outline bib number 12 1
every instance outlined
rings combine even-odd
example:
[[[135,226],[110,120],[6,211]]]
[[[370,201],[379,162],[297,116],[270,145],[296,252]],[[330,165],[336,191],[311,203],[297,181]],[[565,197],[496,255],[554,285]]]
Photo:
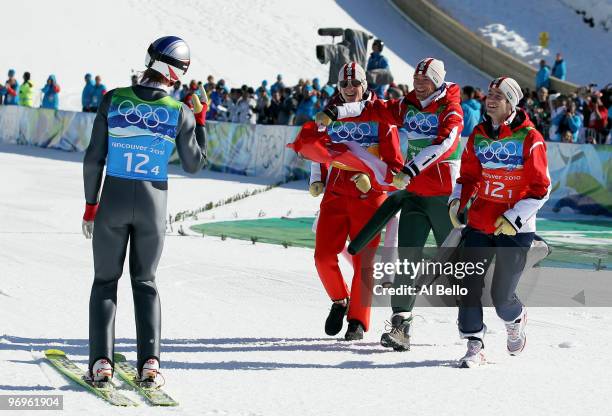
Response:
[[[512,197],[512,189],[505,189],[504,183],[500,182],[494,182],[490,183],[487,179],[485,182],[485,194],[493,197],[502,199],[506,197],[511,200]]]
[[[126,171],[145,175],[150,172],[143,168],[150,160],[149,155],[140,153],[134,154],[129,152],[122,155],[126,158]],[[155,166],[149,171],[157,176],[159,173],[159,166]]]

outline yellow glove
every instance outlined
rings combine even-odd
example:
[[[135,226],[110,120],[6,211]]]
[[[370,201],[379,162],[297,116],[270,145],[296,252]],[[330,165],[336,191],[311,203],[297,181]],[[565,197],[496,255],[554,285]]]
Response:
[[[192,94],[191,99],[193,106],[193,108],[194,114],[198,114],[202,112],[203,108],[203,106],[199,98],[196,94]]]
[[[320,181],[317,181],[310,184],[309,189],[310,194],[314,197],[318,197],[321,193],[323,193],[324,188],[324,184]]]
[[[507,219],[503,216],[499,216],[493,225],[497,228],[494,233],[495,236],[502,234],[513,236],[517,234],[517,231]]]
[[[372,188],[371,183],[369,176],[363,173],[359,173],[351,177],[351,179],[355,184],[358,190],[363,193],[366,193]]]
[[[449,216],[452,224],[454,228],[458,228],[462,226],[463,225],[460,221],[458,217],[458,213],[460,204],[460,200],[459,199],[455,199],[450,202],[449,207]]]
[[[332,122],[333,121],[326,113],[322,112],[318,112],[315,116],[315,121],[319,128],[325,127],[329,126]]]
[[[397,172],[394,176],[392,183],[392,185],[398,189],[403,189],[409,185],[410,181],[410,177],[406,174],[402,172]]]

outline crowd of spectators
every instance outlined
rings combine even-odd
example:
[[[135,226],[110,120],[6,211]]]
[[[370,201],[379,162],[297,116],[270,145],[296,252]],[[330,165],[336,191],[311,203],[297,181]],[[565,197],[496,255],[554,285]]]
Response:
[[[35,86],[31,79],[31,75],[28,71],[23,73],[23,82],[20,84],[16,77],[16,72],[13,68],[8,71],[8,78],[4,84],[0,86],[0,104],[5,105],[20,105],[26,107],[34,107]],[[50,109],[58,109],[59,105],[59,97],[60,87],[54,75],[49,75],[48,79],[41,90],[42,96],[40,107]]]
[[[544,86],[540,86],[536,91],[523,89],[524,97],[518,105],[526,111],[538,130],[550,141],[573,143],[612,144],[611,128],[612,124],[612,82],[599,91],[593,83],[587,87],[581,87],[575,92],[567,95],[556,92]],[[464,125],[463,136],[469,136],[474,127],[483,117],[485,95],[480,89],[465,85],[462,90],[462,107],[464,114]]]
[[[300,79],[296,85],[287,86],[280,73],[271,86],[265,79],[255,88],[243,84],[240,88],[230,88],[222,78],[216,81],[212,75],[207,76],[206,82],[191,80],[187,85],[176,82],[169,92],[172,97],[189,105],[194,93],[201,98],[206,95],[209,106],[207,120],[252,124],[301,125],[314,118],[315,114],[325,108],[330,99],[337,92],[334,86],[321,84],[318,78]],[[550,141],[577,143],[612,144],[612,83],[599,90],[595,84],[580,88],[572,94],[564,95],[550,89],[550,73],[562,80],[565,76],[565,64],[561,55],[557,54],[555,64],[551,70],[543,60],[536,80],[537,90],[523,89],[524,97],[519,104],[529,115],[538,130]],[[8,71],[8,79],[0,88],[0,104],[32,107],[34,103],[33,97],[36,90],[29,72],[23,73],[23,83],[19,83],[15,76],[15,70]],[[485,109],[484,102],[485,94],[481,89],[465,85],[462,90],[462,106],[464,113],[464,129],[462,135],[467,136],[482,119]],[[82,112],[96,112],[107,89],[99,75],[92,79],[91,73],[84,76],[85,84],[82,91]],[[60,88],[54,75],[50,75],[42,89],[41,108],[58,109]],[[408,94],[410,88],[406,85],[392,83],[385,86],[373,86],[373,90],[386,99],[399,98]],[[138,83],[138,75],[132,75],[132,84]]]

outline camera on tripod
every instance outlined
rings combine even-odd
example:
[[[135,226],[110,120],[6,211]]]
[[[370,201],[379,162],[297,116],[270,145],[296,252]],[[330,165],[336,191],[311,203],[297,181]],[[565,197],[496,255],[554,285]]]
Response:
[[[338,81],[338,74],[343,65],[351,61],[355,61],[365,68],[367,60],[367,49],[368,41],[373,38],[370,34],[359,30],[338,28],[319,28],[317,33],[321,36],[332,36],[332,44],[316,45],[316,55],[318,60],[323,64],[330,63],[330,67],[328,84],[336,84]],[[336,37],[342,37],[341,42],[335,43]]]

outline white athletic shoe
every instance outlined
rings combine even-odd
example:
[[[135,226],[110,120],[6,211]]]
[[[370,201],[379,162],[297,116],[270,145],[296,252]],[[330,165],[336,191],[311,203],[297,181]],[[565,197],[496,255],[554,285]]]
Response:
[[[520,354],[523,350],[525,346],[526,342],[526,335],[525,328],[527,321],[526,310],[524,307],[521,314],[517,319],[512,322],[505,322],[506,332],[507,330],[507,350],[509,354],[515,356]]]
[[[154,358],[149,358],[144,364],[141,373],[139,381],[144,382],[155,382],[157,376],[159,372],[160,365],[158,360]]]
[[[91,378],[94,383],[99,383],[108,382],[112,379],[113,373],[113,369],[111,364],[108,359],[103,358],[97,360],[92,367],[92,371]]]
[[[459,366],[462,368],[474,368],[486,363],[486,361],[483,350],[484,348],[482,340],[478,338],[472,337],[472,339],[468,339],[467,347],[467,351],[465,355],[459,360]]]

